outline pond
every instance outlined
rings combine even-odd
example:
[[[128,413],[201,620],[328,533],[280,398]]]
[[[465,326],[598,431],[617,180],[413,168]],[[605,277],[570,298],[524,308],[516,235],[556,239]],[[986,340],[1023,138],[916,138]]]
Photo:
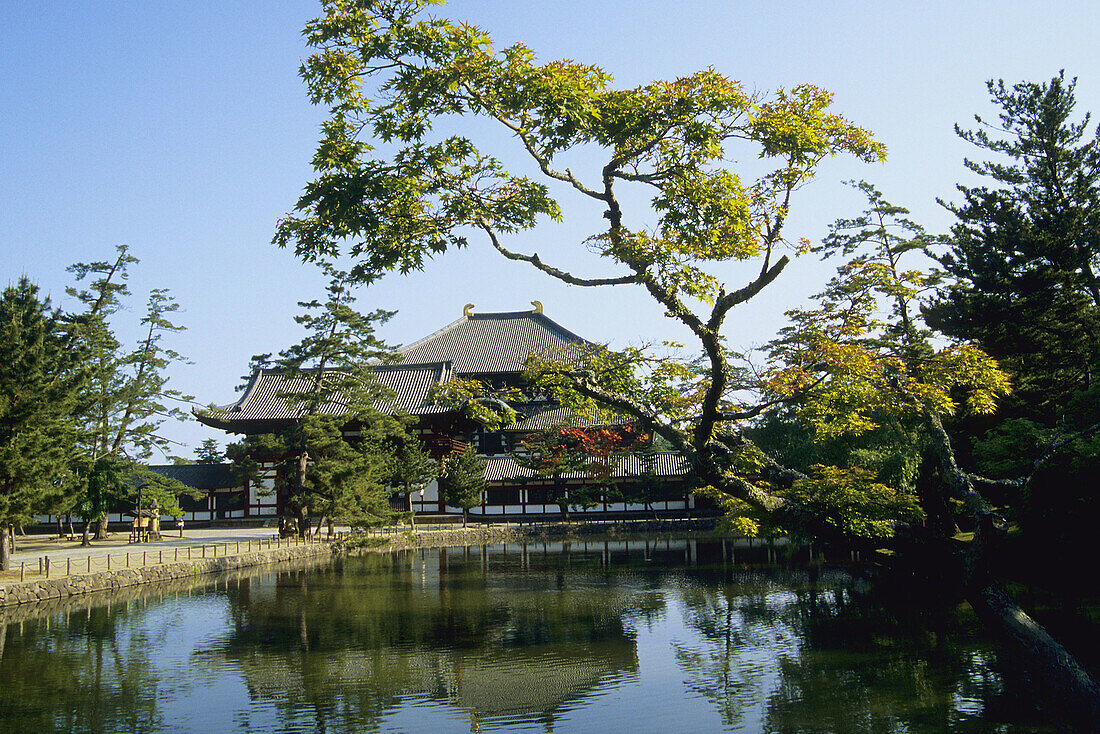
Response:
[[[923,611],[881,607],[845,569],[750,564],[722,541],[622,541],[507,545],[354,556],[312,567],[265,571],[54,610],[0,623],[0,731],[347,732],[970,732],[1034,730],[1006,720],[1006,699],[994,647],[975,633],[975,622],[960,610]]]

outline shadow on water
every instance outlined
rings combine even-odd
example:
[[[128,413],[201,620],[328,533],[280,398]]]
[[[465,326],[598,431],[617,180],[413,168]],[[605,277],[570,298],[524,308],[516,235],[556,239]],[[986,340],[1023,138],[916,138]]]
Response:
[[[642,731],[925,732],[1042,731],[1007,705],[998,657],[964,610],[884,603],[840,566],[762,563],[777,558],[776,550],[703,540],[591,540],[369,554],[294,567],[245,571],[211,581],[13,612],[0,623],[0,727],[19,730],[116,731],[414,731]]]

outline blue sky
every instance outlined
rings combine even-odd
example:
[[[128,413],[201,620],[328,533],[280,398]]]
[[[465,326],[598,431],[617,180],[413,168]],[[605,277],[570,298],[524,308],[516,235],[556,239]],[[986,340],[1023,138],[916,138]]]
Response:
[[[279,351],[297,340],[296,302],[323,296],[323,281],[315,271],[269,243],[278,218],[290,210],[311,172],[309,164],[323,112],[310,106],[296,69],[308,53],[299,34],[305,22],[320,13],[320,3],[295,0],[264,2],[31,2],[8,0],[0,4],[0,274],[6,282],[27,274],[62,304],[70,263],[108,258],[124,242],[142,262],[131,271],[132,309],[120,315],[119,332],[133,339],[147,290],[167,287],[182,306],[177,320],[188,328],[169,342],[192,362],[172,369],[172,385],[203,403],[229,403],[252,354]],[[875,132],[891,151],[883,167],[831,160],[797,199],[787,234],[818,240],[832,220],[858,212],[859,197],[839,182],[855,177],[870,180],[932,231],[945,231],[952,222],[935,198],[952,198],[955,182],[970,180],[961,159],[976,154],[954,135],[953,125],[990,112],[984,81],[1046,80],[1063,68],[1078,79],[1078,110],[1100,110],[1100,57],[1093,42],[1100,15],[1095,2],[718,2],[469,0],[445,6],[440,12],[487,28],[500,46],[522,40],[543,59],[566,58],[601,65],[626,87],[711,66],[760,92],[808,81],[836,92],[835,109]],[[678,337],[669,321],[637,292],[567,288],[498,256],[476,239],[466,251],[450,254],[410,277],[391,276],[361,294],[362,309],[387,308],[399,313],[381,332],[394,345],[414,340],[460,317],[463,303],[474,302],[478,311],[524,310],[533,298],[544,302],[547,315],[589,339],[617,344]],[[809,260],[798,260],[760,302],[732,315],[727,330],[733,345],[764,342],[781,322],[781,312],[820,289],[828,271]],[[510,243],[549,261],[583,269],[589,263],[577,253],[593,213],[567,205],[567,223],[537,230]],[[180,443],[172,452],[187,456],[207,436],[224,441],[225,435],[192,422],[165,425],[162,433]],[[730,270],[730,284],[737,285],[745,274]]]

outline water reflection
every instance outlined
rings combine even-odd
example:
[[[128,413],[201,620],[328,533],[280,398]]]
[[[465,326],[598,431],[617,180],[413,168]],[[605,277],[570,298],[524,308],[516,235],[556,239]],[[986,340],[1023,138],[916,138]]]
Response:
[[[843,571],[808,572],[799,568],[744,564],[766,559],[765,549],[734,549],[723,543],[680,540],[491,546],[354,557],[320,567],[241,575],[204,588],[62,611],[0,624],[0,727],[39,731],[492,731],[740,731],[963,732],[991,730],[989,706],[1002,690],[995,656],[952,609],[931,616],[879,605]],[[998,731],[1025,731],[1006,723]]]
[[[717,585],[693,585],[679,591],[687,621],[700,635],[690,644],[675,644],[677,657],[690,686],[715,704],[727,728],[754,731],[838,732],[989,731],[991,724],[984,704],[999,697],[1002,679],[995,671],[996,660],[973,627],[973,620],[945,608],[936,613],[881,606],[842,576],[825,574],[811,584],[806,571],[774,571],[740,574]]]
[[[341,566],[309,575],[302,573],[253,580],[229,592],[233,625],[229,637],[197,655],[219,668],[227,659],[243,670],[251,697],[274,701],[282,724],[293,728],[303,707],[336,729],[377,724],[406,697],[428,698],[461,710],[473,722],[504,717],[552,722],[556,711],[604,683],[629,676],[639,668],[634,635],[623,623],[631,614],[652,615],[664,608],[659,590],[639,588],[629,575],[611,576],[585,555],[533,553],[520,547],[449,550],[347,559]]]
[[[20,731],[71,731],[156,730],[164,723],[157,706],[158,678],[150,657],[153,640],[133,629],[147,612],[145,606],[125,604],[86,610],[82,613],[57,615],[0,626],[0,717],[5,729]]]

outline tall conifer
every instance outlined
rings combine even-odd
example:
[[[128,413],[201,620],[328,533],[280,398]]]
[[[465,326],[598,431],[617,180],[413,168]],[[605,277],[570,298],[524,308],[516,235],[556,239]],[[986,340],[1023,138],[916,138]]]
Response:
[[[39,297],[37,287],[24,276],[14,285],[8,286],[0,297],[0,569],[7,570],[10,562],[8,536],[13,525],[27,520],[36,513],[44,511],[64,488],[70,446],[74,432],[71,411],[80,380],[67,327],[60,313],[51,307],[49,299]]]

